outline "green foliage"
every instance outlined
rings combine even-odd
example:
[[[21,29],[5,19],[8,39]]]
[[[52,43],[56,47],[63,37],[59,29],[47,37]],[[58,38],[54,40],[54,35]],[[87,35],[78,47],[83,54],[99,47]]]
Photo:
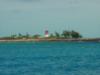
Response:
[[[23,37],[23,36],[20,32],[18,35],[18,39],[22,39]]]
[[[65,30],[64,30],[62,34],[62,37],[67,38],[69,38],[71,33],[69,31]]]
[[[40,38],[40,36],[41,35],[37,34],[32,37],[36,39]]]
[[[82,35],[81,37],[80,33],[77,32],[72,30],[73,31],[65,31],[67,30],[63,31],[62,36],[62,37],[67,38],[82,38]]]
[[[57,32],[55,32],[55,36],[56,38],[60,38],[60,34]]]
[[[75,31],[72,31],[71,34],[72,38],[82,38],[82,36],[80,35],[81,34]]]
[[[55,38],[54,34],[50,34],[49,38]]]
[[[27,32],[25,36],[26,39],[30,38],[30,36]]]
[[[62,34],[57,33],[59,32],[55,32],[55,34],[50,34],[49,38],[64,38],[68,39],[73,38],[82,38],[82,36],[80,35],[81,34],[73,30],[71,31],[64,30],[62,33]]]
[[[17,37],[16,33],[15,35],[11,35],[10,39],[11,38],[14,39],[18,38]]]
[[[81,34],[80,33],[73,30],[71,31],[65,30],[61,33],[63,34],[61,34],[57,32],[56,32],[53,34],[54,33],[50,34],[51,35],[47,38],[58,38],[56,39],[63,38],[65,39],[76,38],[74,39],[78,38],[82,38]],[[32,39],[30,38],[36,39],[40,38],[40,35],[38,34],[33,35],[35,36],[31,36],[31,35],[27,33],[24,35],[23,36],[20,32],[17,36],[16,34],[14,35],[9,36],[5,37],[2,38],[6,39]],[[43,36],[43,38],[44,38],[44,37]]]

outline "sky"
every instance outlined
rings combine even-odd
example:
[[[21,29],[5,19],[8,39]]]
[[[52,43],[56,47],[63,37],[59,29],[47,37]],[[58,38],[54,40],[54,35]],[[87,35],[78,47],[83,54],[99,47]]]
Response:
[[[79,32],[85,37],[89,37],[89,38],[93,37],[95,38],[100,37],[100,0],[0,0],[0,36],[7,36],[9,35],[21,33],[24,34],[28,33],[32,35],[36,34],[40,34],[43,35],[45,30],[49,30],[50,33],[54,33],[55,31],[60,33],[64,30],[74,30]]]

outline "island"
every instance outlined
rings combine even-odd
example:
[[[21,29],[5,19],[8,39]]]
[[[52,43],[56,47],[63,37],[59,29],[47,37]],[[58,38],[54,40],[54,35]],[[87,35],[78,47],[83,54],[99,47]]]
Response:
[[[18,34],[14,34],[9,36],[1,37],[0,38],[0,42],[31,42],[29,41],[34,42],[35,40],[35,42],[50,41],[59,41],[74,42],[100,42],[100,38],[85,38],[78,32],[73,30],[71,31],[66,30],[62,31],[62,33],[61,34],[57,32],[49,34],[48,30],[46,30],[44,36],[38,35],[40,34],[31,35],[27,33],[24,35],[20,33]]]

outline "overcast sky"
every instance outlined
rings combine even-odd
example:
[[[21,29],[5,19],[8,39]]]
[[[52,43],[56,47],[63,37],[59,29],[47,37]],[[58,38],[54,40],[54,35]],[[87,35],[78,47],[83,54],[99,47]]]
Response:
[[[63,30],[75,30],[79,32],[85,37],[100,37],[100,0],[0,0],[0,36],[4,36],[14,34],[20,33],[25,34],[27,31],[29,34],[33,34],[33,35],[38,33],[42,35],[43,35],[45,30],[48,29],[50,33],[56,32],[54,31],[61,32]]]

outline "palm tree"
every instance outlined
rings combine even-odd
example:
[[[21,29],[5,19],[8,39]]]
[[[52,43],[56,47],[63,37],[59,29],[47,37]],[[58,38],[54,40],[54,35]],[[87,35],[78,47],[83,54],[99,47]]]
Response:
[[[17,37],[16,33],[15,35],[11,35],[12,40],[13,39],[16,39]]]
[[[56,38],[60,38],[60,34],[57,32],[55,32],[55,36]]]
[[[18,35],[19,40],[20,39],[24,38],[23,37],[23,36],[20,32]]]
[[[30,38],[30,36],[27,32],[25,36],[26,39]]]

